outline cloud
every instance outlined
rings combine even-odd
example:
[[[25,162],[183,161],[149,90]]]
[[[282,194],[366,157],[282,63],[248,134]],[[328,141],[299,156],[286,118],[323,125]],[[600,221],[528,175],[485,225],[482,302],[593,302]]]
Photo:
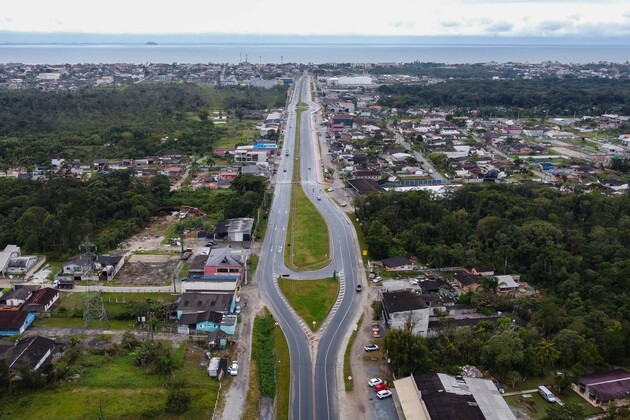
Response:
[[[445,28],[455,28],[460,27],[462,23],[458,21],[444,21],[440,23],[441,26]]]
[[[415,28],[416,23],[411,21],[394,21],[396,22],[391,22],[389,25],[390,27],[407,29],[411,29]]]
[[[512,23],[503,21],[505,22],[496,22],[489,24],[486,28],[488,32],[495,34],[500,33],[511,32],[514,27]]]
[[[538,24],[538,29],[544,33],[544,34],[566,32],[574,27],[574,23],[570,21],[545,21]]]

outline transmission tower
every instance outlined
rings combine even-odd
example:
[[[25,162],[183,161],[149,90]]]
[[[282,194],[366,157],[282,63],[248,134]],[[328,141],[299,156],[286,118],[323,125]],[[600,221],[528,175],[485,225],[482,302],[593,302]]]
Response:
[[[93,280],[97,277],[94,272],[94,263],[97,247],[86,236],[78,248],[82,251],[80,260],[86,269],[84,274],[87,278],[87,286],[85,294],[83,321],[83,327],[84,331],[94,320],[101,320],[106,321],[107,317],[102,297],[101,291],[95,288],[97,280]]]

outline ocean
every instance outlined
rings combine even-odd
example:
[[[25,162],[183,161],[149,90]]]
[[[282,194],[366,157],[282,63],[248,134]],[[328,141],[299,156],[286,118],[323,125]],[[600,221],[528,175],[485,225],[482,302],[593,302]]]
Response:
[[[246,61],[253,63],[300,63],[305,64],[344,63],[435,62],[454,64],[458,63],[517,62],[539,63],[546,61],[557,61],[563,63],[588,63],[601,61],[623,63],[630,61],[630,45],[475,45],[429,44],[414,45],[404,44],[267,44],[163,44],[155,45],[133,44],[56,44],[0,45],[0,63],[48,64],[105,63],[235,63]]]

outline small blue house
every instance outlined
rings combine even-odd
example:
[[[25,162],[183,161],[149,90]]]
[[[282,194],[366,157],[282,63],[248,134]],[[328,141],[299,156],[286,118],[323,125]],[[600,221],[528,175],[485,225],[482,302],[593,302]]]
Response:
[[[5,336],[18,334],[22,334],[32,324],[35,319],[35,312],[31,311],[21,311],[7,310],[5,311],[0,311],[0,336]]]
[[[198,293],[186,292],[181,295],[177,304],[177,316],[178,330],[183,333],[187,333],[191,331],[204,332],[212,332],[220,330],[230,335],[235,333],[237,316],[233,314],[236,305],[233,293],[220,294],[218,293]]]

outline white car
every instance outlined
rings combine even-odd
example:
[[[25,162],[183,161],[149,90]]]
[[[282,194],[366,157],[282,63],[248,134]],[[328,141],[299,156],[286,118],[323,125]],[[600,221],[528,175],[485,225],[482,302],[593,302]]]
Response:
[[[236,376],[238,372],[238,363],[237,361],[233,361],[231,365],[229,366],[227,370],[230,375],[232,376]]]
[[[374,278],[372,281],[372,282],[377,283],[381,282],[383,280],[382,277],[379,276],[379,277]]]
[[[342,207],[346,207],[347,206],[347,202],[345,201],[344,200],[341,204]]]
[[[382,379],[378,378],[373,378],[368,381],[368,385],[372,387],[383,383]]]
[[[331,187],[326,191],[331,192],[335,191],[334,190],[334,189],[335,188]]]
[[[371,351],[375,351],[379,350],[379,349],[378,345],[374,344],[368,344],[364,346],[364,350],[368,352]]]
[[[393,393],[389,390],[382,390],[377,392],[377,396],[379,399],[383,399],[391,396],[392,394]]]

